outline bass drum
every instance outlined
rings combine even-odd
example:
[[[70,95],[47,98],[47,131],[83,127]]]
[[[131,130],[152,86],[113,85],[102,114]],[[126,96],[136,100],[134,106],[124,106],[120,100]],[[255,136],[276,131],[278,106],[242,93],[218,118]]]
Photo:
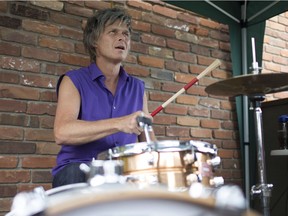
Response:
[[[241,210],[218,208],[214,206],[215,201],[211,198],[201,199],[194,199],[189,196],[188,193],[178,192],[169,192],[163,187],[149,187],[142,190],[132,185],[120,184],[106,184],[96,187],[77,187],[74,189],[66,190],[60,193],[50,193],[47,203],[47,209],[39,215],[52,216],[96,216],[160,216],[158,215],[173,216],[177,215],[186,216],[218,216],[222,215],[229,216],[242,216],[246,215],[253,216],[256,214]]]

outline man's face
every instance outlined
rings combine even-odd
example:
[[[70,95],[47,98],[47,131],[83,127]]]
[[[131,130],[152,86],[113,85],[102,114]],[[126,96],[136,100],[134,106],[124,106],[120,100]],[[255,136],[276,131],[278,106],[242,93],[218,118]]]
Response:
[[[124,61],[127,56],[130,49],[130,33],[128,28],[126,24],[119,21],[117,21],[111,25],[106,26],[103,32],[96,43],[96,53],[97,55],[96,60],[103,59],[103,58],[107,61],[111,61],[115,63],[118,63]]]

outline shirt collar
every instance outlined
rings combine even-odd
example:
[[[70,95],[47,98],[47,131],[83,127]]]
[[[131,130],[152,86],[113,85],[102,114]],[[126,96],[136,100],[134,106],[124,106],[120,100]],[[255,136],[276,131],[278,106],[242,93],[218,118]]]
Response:
[[[93,64],[90,64],[89,69],[92,81],[93,80],[95,80],[101,78],[99,77],[104,77],[104,76],[102,72],[95,63],[91,63]],[[120,66],[119,78],[124,81],[129,79],[129,75],[127,73],[124,69],[123,66]]]

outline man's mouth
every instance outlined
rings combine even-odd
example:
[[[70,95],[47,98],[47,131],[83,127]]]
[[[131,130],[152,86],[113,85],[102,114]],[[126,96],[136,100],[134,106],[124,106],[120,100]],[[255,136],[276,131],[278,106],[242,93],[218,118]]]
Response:
[[[117,46],[114,48],[118,49],[125,50],[125,46],[121,45]]]

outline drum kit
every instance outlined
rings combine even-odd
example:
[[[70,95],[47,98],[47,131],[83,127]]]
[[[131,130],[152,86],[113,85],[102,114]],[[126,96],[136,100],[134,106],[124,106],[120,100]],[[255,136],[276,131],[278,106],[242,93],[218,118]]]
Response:
[[[87,182],[63,186],[45,191],[43,188],[39,187],[29,192],[21,192],[15,196],[10,211],[6,216],[30,216],[34,215],[57,216],[89,215],[106,216],[120,215],[130,216],[179,215],[183,216],[190,215],[196,216],[239,215],[258,215],[258,213],[248,210],[242,190],[236,185],[225,185],[222,177],[214,176],[214,171],[220,163],[220,157],[216,155],[218,150],[216,146],[207,142],[192,140],[187,141],[171,140],[160,141],[151,139],[149,134],[153,130],[151,120],[140,115],[138,122],[145,132],[147,142],[134,143],[110,149],[102,153],[89,164],[81,164],[80,169],[87,175]],[[269,210],[269,200],[273,185],[267,184],[266,177],[262,125],[261,102],[266,94],[281,91],[288,89],[288,74],[282,73],[272,74],[254,74],[235,77],[212,84],[205,89],[208,94],[218,95],[231,97],[241,95],[247,95],[252,102],[255,115],[255,129],[257,141],[257,155],[259,183],[251,188],[251,193],[260,195],[263,206],[264,216]]]

